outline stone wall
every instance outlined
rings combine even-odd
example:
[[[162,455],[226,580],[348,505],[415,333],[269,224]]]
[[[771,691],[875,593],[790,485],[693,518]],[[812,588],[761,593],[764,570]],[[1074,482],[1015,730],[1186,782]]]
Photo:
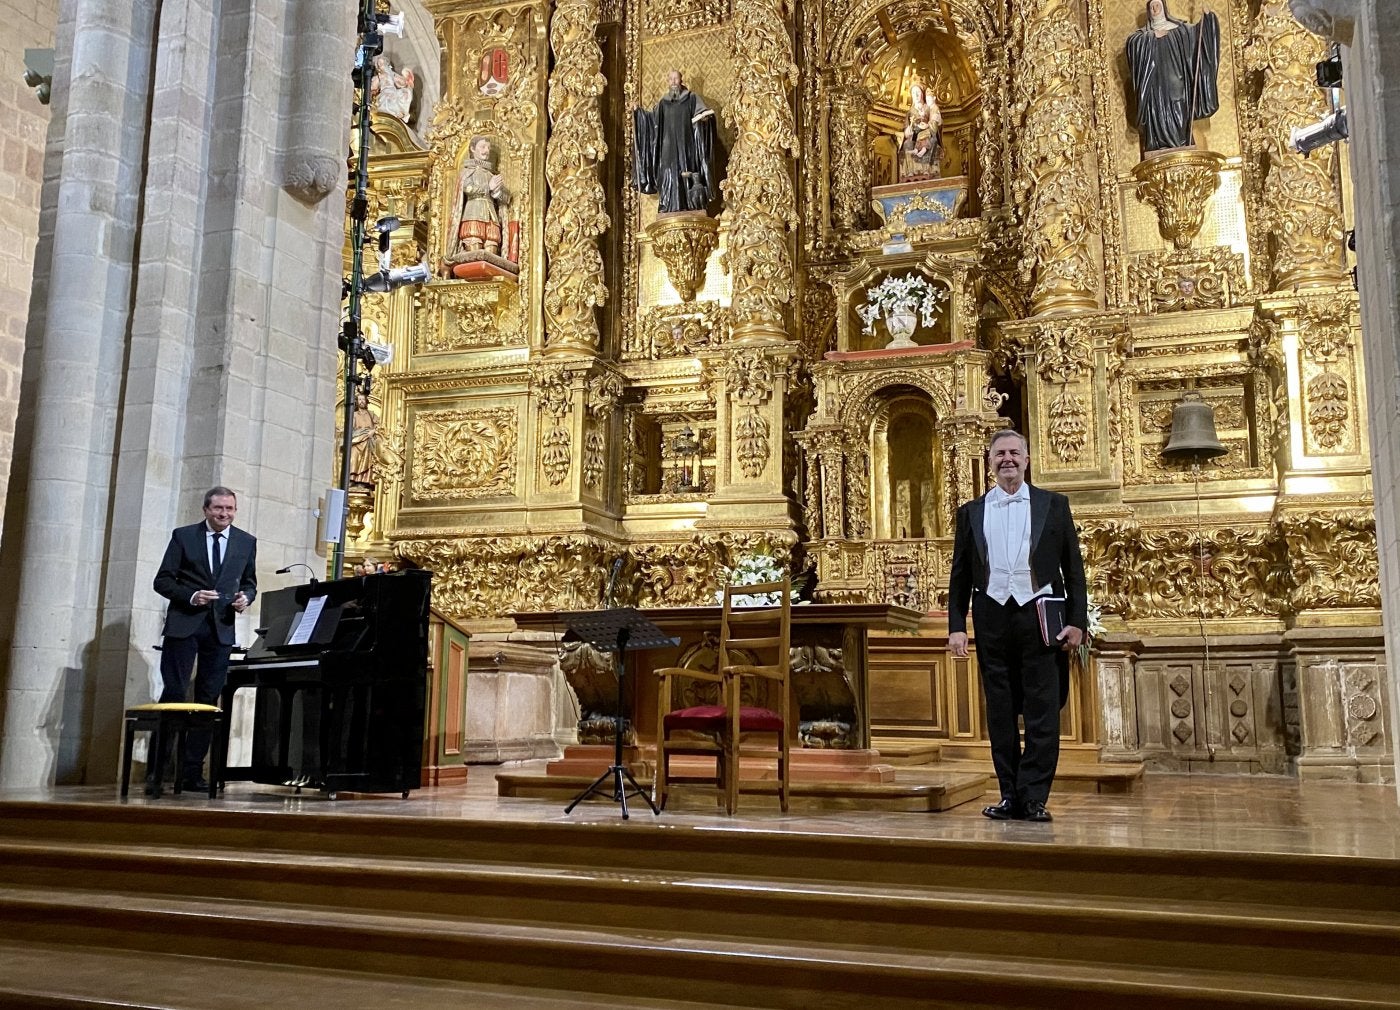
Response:
[[[1343,42],[1344,81],[1350,122],[1357,229],[1357,263],[1368,392],[1373,481],[1388,668],[1387,683],[1391,717],[1400,712],[1400,549],[1400,181],[1400,52],[1393,43],[1400,31],[1400,6],[1388,0],[1289,0],[1294,13],[1310,29]],[[1400,783],[1400,747],[1396,747],[1396,779]]]
[[[0,0],[0,23],[6,27],[0,46],[0,123],[6,124],[0,134],[0,528],[3,524],[6,485],[12,456],[14,423],[18,404],[25,328],[28,315],[39,214],[45,136],[49,120],[49,109],[23,81],[25,49],[53,47],[58,0]]]
[[[69,0],[57,25],[54,93],[14,455],[0,565],[14,576],[0,585],[0,787],[111,781],[116,773],[122,708],[152,698],[159,682],[156,651],[164,606],[150,584],[172,527],[199,519],[200,496],[213,483],[227,484],[241,496],[238,524],[259,536],[258,566],[264,591],[294,581],[271,573],[292,561],[314,561],[314,501],[332,478],[335,363],[344,221],[343,191],[355,9],[287,0],[166,0],[158,9],[124,0]],[[254,621],[250,616],[239,627],[244,642]]]

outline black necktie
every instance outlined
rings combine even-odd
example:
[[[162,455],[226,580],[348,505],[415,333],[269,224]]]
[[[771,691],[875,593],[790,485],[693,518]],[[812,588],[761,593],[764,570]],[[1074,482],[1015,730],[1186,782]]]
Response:
[[[222,554],[221,547],[222,533],[217,532],[213,534],[212,555],[212,573],[216,579],[220,572],[222,564]]]

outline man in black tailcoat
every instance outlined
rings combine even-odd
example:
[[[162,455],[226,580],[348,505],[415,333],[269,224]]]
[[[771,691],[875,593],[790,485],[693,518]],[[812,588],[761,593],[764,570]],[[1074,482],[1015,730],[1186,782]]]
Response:
[[[232,525],[238,507],[235,493],[219,485],[204,495],[204,521],[174,530],[153,583],[155,591],[170,601],[164,625],[161,664],[163,687],[159,702],[216,704],[226,680],[231,649],[234,643],[234,615],[245,610],[256,596],[256,538]],[[208,732],[191,731],[187,734],[183,763],[184,788],[207,790],[200,774],[210,741]],[[198,659],[193,699],[189,697],[190,680]]]
[[[993,435],[988,447],[988,464],[997,486],[958,509],[949,591],[949,650],[960,659],[968,656],[967,614],[971,604],[992,756],[1001,794],[1001,802],[983,809],[984,815],[997,820],[1051,821],[1046,805],[1056,769],[1059,750],[1059,712],[1068,688],[1068,651],[1079,646],[1087,623],[1087,589],[1080,547],[1067,497],[1025,483],[1029,445],[1020,433],[1006,428]],[[1036,600],[1043,596],[1064,597],[1065,625],[1052,645],[1044,644]],[[1024,718],[1025,742],[1022,749],[1017,716]]]

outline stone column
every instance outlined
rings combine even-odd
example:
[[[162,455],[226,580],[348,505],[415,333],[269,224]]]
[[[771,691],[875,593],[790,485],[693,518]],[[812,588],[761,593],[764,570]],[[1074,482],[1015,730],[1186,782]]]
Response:
[[[1098,251],[1099,232],[1090,110],[1086,94],[1089,51],[1077,10],[1066,0],[1017,0],[1016,9],[1020,55],[1013,68],[1014,100],[1023,120],[1017,135],[1018,169],[1015,185],[1025,229],[1021,274],[1031,285],[1031,313],[1039,315],[1092,311],[1099,307],[1102,282]]]
[[[296,139],[285,105],[291,86],[283,57],[290,8],[287,0],[246,0],[214,9],[200,0],[166,0],[155,24],[142,5],[84,0],[71,6],[60,28],[56,94],[36,292],[44,307],[32,315],[11,512],[0,557],[16,577],[0,588],[8,621],[5,721],[0,743],[0,785],[111,781],[117,765],[122,708],[151,699],[159,685],[157,644],[164,608],[150,584],[172,527],[198,519],[201,494],[215,482],[239,492],[238,524],[258,535],[263,590],[283,584],[271,571],[292,561],[314,561],[314,498],[332,474],[330,438],[344,210],[338,199],[309,208],[268,183],[268,163]],[[321,43],[351,57],[353,16],[351,11]],[[347,108],[348,76],[325,99],[328,107]],[[255,614],[239,622],[239,641],[250,641]]]
[[[0,94],[0,121],[6,122],[6,156],[0,163],[0,219],[7,227],[0,245],[0,518],[3,518],[20,389],[26,319],[30,309],[35,256],[35,237],[39,230],[40,191],[43,178],[45,139],[51,107],[40,103],[35,91],[19,83]],[[23,54],[27,48],[53,48],[59,0],[38,0],[26,5],[26,18],[11,17],[7,23],[9,41],[0,54],[0,80],[21,82],[24,72]]]
[[[99,643],[107,519],[112,507],[109,477],[114,452],[126,327],[124,308],[131,299],[145,115],[155,26],[151,8],[121,0],[81,0],[69,6],[59,26],[40,250],[47,261],[36,267],[35,303],[44,302],[29,327],[3,554],[5,570],[13,574],[0,589],[0,612],[11,614],[3,726],[0,730],[0,786],[29,787],[81,779],[87,759]]]
[[[1341,41],[1351,142],[1350,151],[1355,206],[1365,212],[1356,233],[1356,257],[1363,339],[1361,350],[1365,363],[1370,456],[1374,494],[1380,590],[1386,645],[1384,697],[1388,699],[1391,718],[1400,712],[1400,553],[1400,382],[1400,351],[1391,335],[1400,332],[1400,183],[1394,137],[1400,137],[1400,49],[1394,45],[1398,11],[1381,0],[1289,0],[1293,12],[1311,31]],[[1400,748],[1391,745],[1395,779],[1400,782]]]
[[[600,16],[598,0],[559,0],[550,22],[550,44],[556,61],[547,86],[551,132],[546,151],[545,172],[550,192],[544,231],[547,270],[545,288],[546,355],[597,355],[600,340],[596,309],[606,303],[607,293],[598,241],[609,225],[599,167],[607,152],[598,100],[607,83],[601,72],[602,54],[596,34]]]
[[[728,162],[728,176],[721,184],[729,230],[725,267],[732,277],[733,343],[745,344],[787,339],[787,307],[794,295],[793,267],[788,232],[798,225],[791,162],[800,153],[788,93],[798,82],[791,41],[780,4],[774,0],[757,0],[735,6],[733,18],[734,79],[729,103],[722,111],[737,137]]]

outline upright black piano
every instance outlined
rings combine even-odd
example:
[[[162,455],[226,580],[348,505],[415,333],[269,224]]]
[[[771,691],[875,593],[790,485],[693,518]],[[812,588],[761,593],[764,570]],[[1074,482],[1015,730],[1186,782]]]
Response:
[[[428,624],[431,572],[408,570],[291,587],[263,594],[258,639],[243,658],[232,660],[222,699],[223,710],[230,713],[234,694],[242,688],[255,691],[251,764],[223,769],[221,780],[318,788],[334,796],[338,791],[399,792],[405,796],[420,785],[428,656]],[[227,739],[216,741],[226,757]]]

